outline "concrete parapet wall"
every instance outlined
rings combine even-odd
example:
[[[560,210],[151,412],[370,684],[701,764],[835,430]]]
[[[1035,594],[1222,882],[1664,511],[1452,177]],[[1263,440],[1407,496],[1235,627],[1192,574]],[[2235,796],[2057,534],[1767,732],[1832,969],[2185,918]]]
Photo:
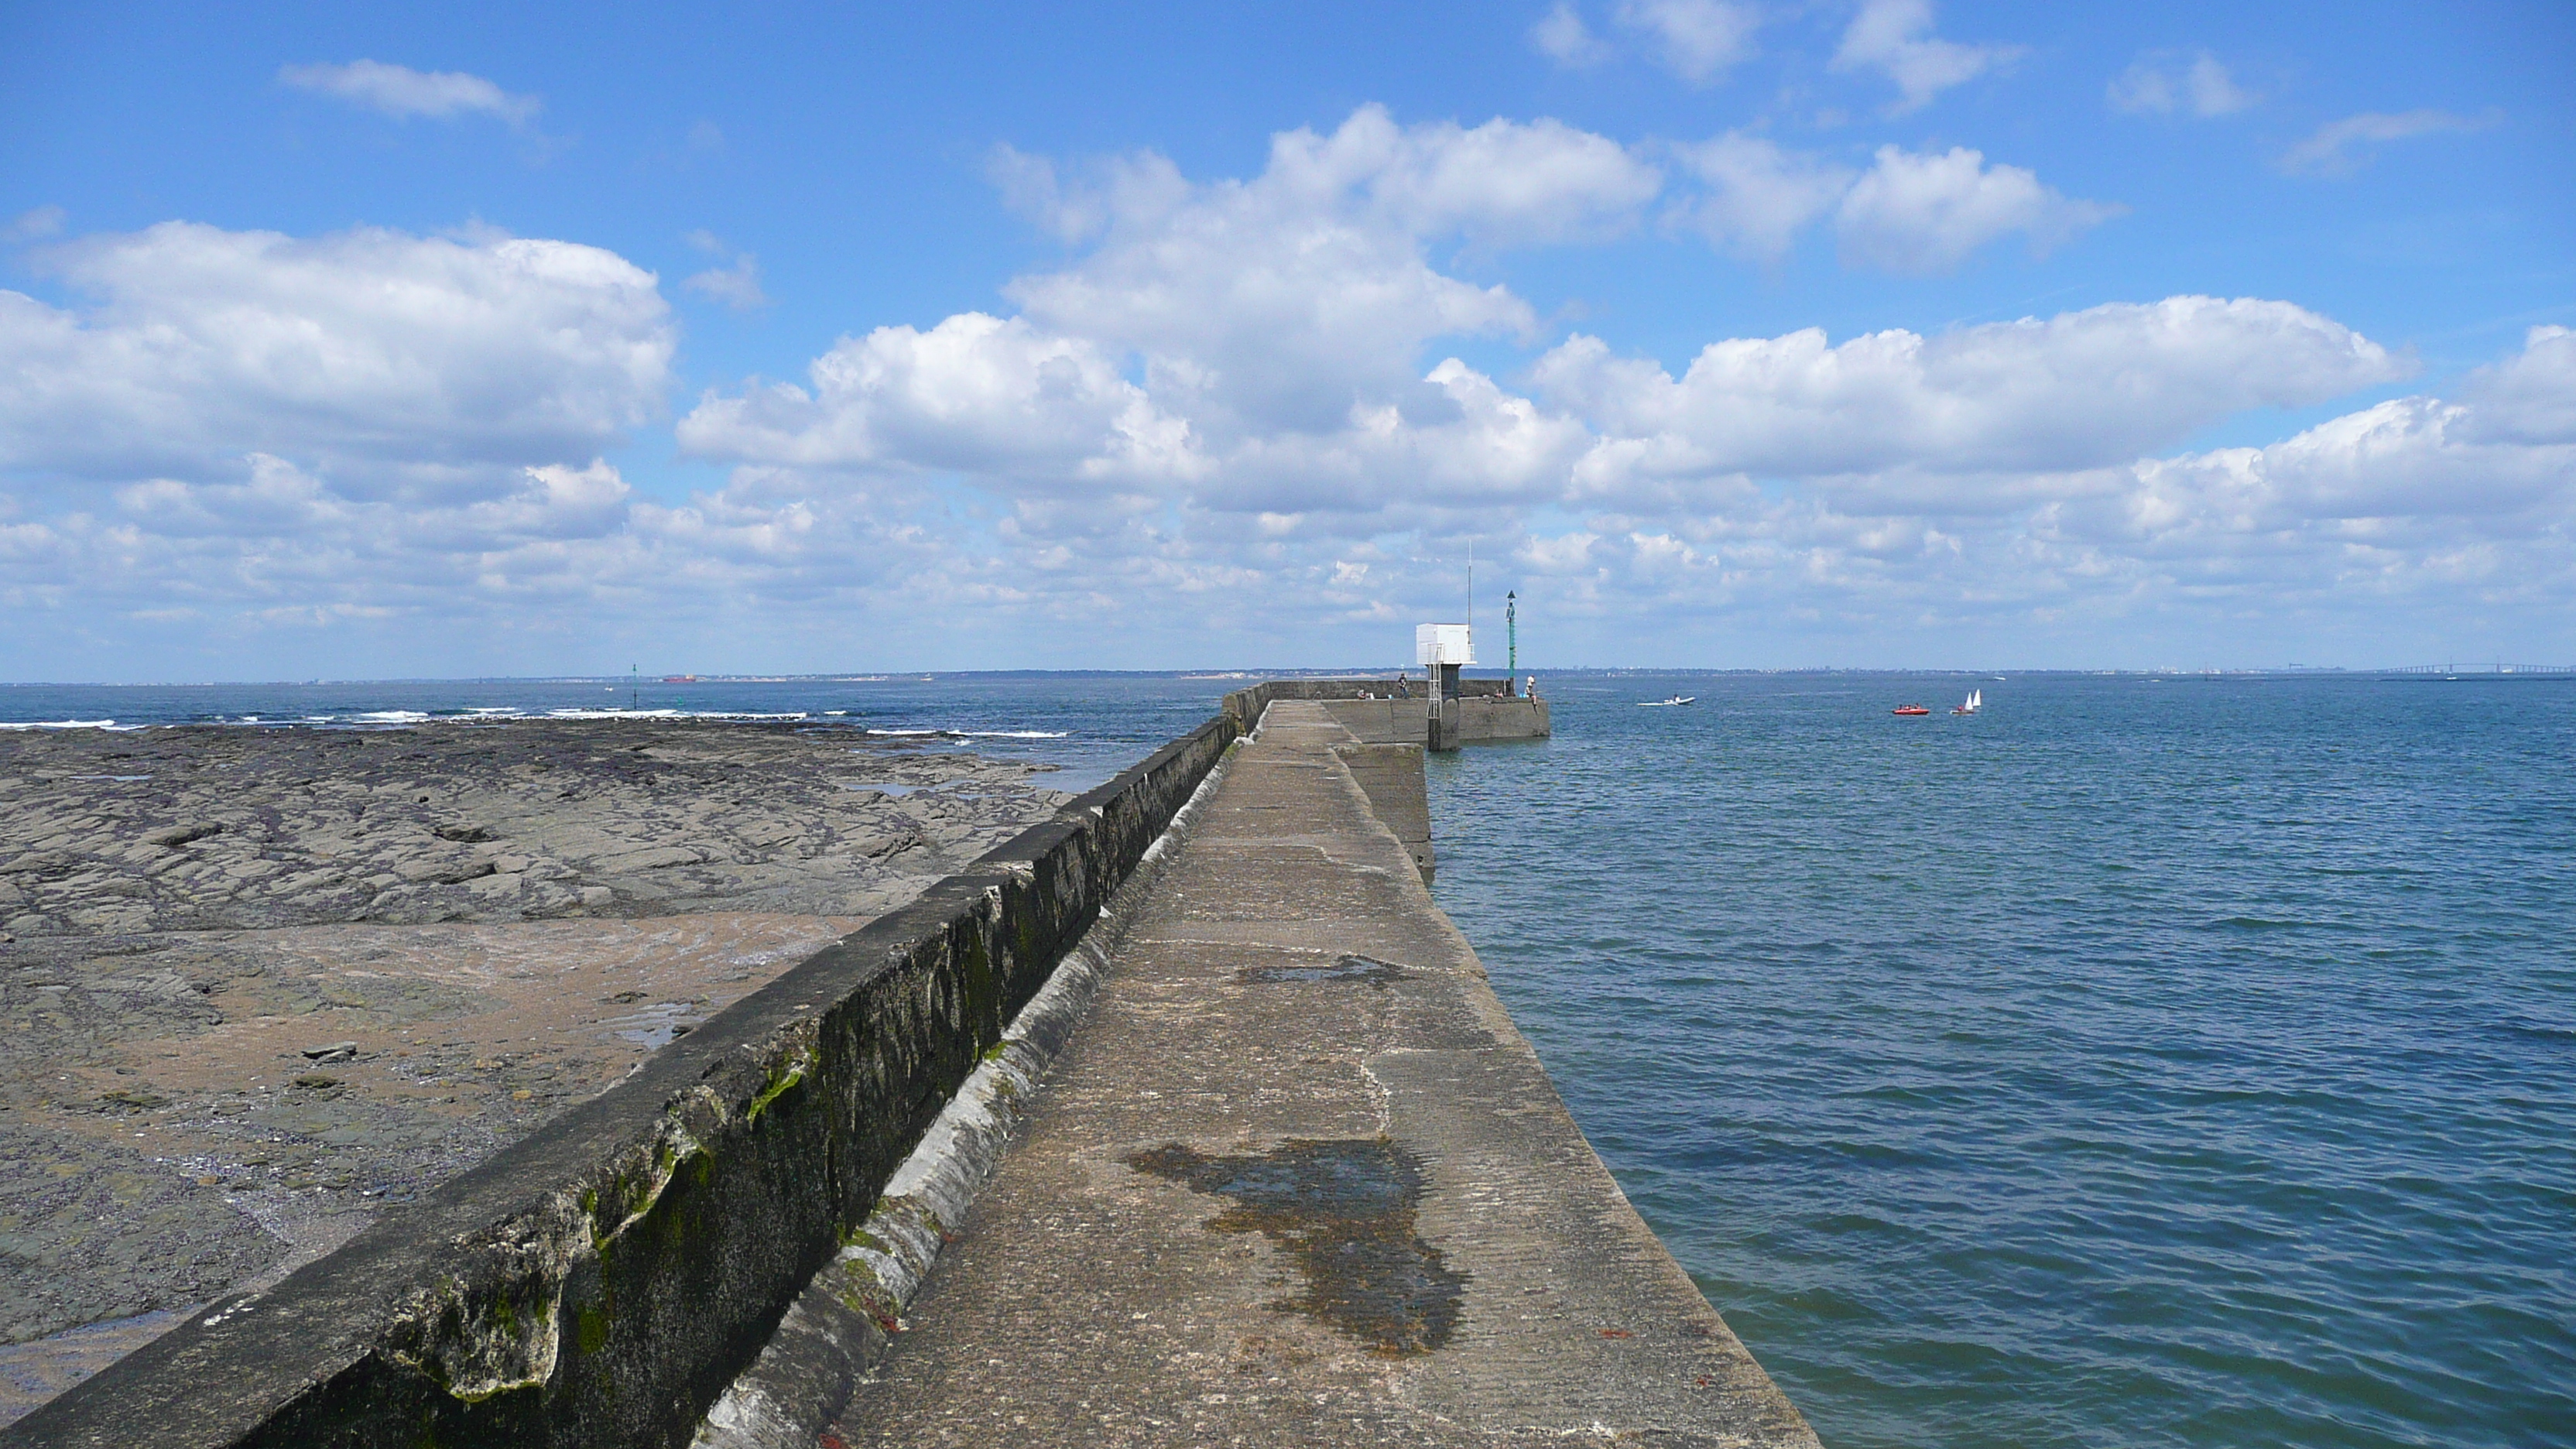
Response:
[[[1235,719],[1241,731],[1247,734],[1257,727],[1264,709],[1275,700],[1357,700],[1372,696],[1382,698],[1394,695],[1406,685],[1395,676],[1358,676],[1350,677],[1272,680],[1226,695],[1221,709]],[[1409,685],[1417,693],[1426,686],[1418,679]]]
[[[1367,797],[1373,814],[1402,842],[1425,883],[1432,881],[1436,863],[1431,835],[1424,764],[1425,746],[1418,744],[1364,742],[1336,747],[1335,754],[1343,760]]]
[[[1553,734],[1549,708],[1545,700],[1466,694],[1458,701],[1460,716],[1460,743],[1483,743],[1546,738]]]
[[[1462,744],[1545,738],[1552,732],[1547,703],[1541,700],[1469,694],[1454,702],[1458,715],[1458,742]],[[1334,721],[1366,743],[1423,743],[1427,736],[1427,700],[1413,699],[1335,700],[1324,703]]]
[[[1411,697],[1397,697],[1403,682],[1387,677],[1271,681],[1227,696],[1226,708],[1246,733],[1256,726],[1267,704],[1282,699],[1323,702],[1334,720],[1365,744],[1426,744],[1428,705],[1422,681],[1410,681]],[[1502,680],[1469,679],[1460,681],[1458,743],[1483,743],[1548,738],[1553,731],[1547,702],[1508,694]]]
[[[680,1445],[768,1339],[792,1300],[870,1212],[894,1170],[1204,778],[1259,712],[1256,689],[1229,698],[1225,712],[901,909],[828,947],[647,1060],[642,1070],[265,1291],[234,1295],[0,1432],[8,1446]]]
[[[1328,715],[1362,742],[1376,744],[1424,744],[1427,731],[1427,701],[1417,697],[1410,699],[1335,700],[1324,704]]]

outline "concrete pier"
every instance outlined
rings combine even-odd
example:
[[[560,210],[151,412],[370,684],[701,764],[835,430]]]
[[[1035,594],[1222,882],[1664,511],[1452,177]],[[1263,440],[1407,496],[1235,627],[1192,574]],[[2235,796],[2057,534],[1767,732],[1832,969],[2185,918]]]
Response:
[[[1577,1129],[1462,938],[1428,896],[1417,856],[1380,815],[1391,767],[1320,701],[1279,700],[1207,793],[1196,822],[1110,953],[1098,995],[1013,1144],[829,1433],[843,1444],[1351,1445],[1520,1443],[1574,1437],[1636,1438],[1667,1445],[1815,1445],[1813,1434],[1632,1209]]]

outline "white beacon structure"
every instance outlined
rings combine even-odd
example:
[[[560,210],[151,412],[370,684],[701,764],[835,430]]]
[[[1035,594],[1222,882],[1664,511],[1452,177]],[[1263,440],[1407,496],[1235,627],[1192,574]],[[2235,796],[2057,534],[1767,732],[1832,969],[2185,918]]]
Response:
[[[1463,623],[1423,623],[1416,627],[1416,663],[1425,668],[1429,685],[1427,747],[1436,751],[1457,749],[1459,740],[1458,680],[1460,666],[1475,664],[1471,625]]]

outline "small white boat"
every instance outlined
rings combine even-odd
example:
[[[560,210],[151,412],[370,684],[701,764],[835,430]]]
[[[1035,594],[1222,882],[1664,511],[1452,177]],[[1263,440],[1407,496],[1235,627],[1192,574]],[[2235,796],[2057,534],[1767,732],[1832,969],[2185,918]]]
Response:
[[[1965,716],[1978,714],[1982,707],[1982,693],[1980,689],[1971,691],[1962,704],[1950,711],[1954,715]]]
[[[1696,696],[1682,696],[1676,695],[1662,700],[1638,702],[1640,707],[1658,707],[1681,706],[1695,704]]]

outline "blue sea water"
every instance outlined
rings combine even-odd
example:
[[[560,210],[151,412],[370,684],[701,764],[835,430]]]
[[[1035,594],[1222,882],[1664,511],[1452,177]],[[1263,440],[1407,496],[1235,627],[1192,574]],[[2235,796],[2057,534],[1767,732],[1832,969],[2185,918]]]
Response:
[[[2524,1446],[2576,1442],[2576,680],[1732,675],[1556,679],[1553,741],[1472,749],[1432,765],[1437,891],[1630,1197],[1830,1446]],[[1982,716],[1946,713],[1970,686],[1984,690]],[[1930,719],[1888,713],[1919,699]]]
[[[1439,894],[1630,1197],[1832,1447],[2576,1445],[2576,753],[2576,680],[1833,675],[1552,676],[1553,741],[1475,748],[1431,763]],[[92,720],[440,729],[498,715],[636,708],[917,730],[924,747],[1022,755],[1067,767],[1049,783],[1084,789],[1206,718],[1238,680],[1158,676],[974,675],[850,680],[437,682],[151,687],[0,686],[0,725]],[[1945,713],[1967,687],[1985,691],[1980,717]],[[1918,698],[1937,713],[1909,721],[1886,711]]]

